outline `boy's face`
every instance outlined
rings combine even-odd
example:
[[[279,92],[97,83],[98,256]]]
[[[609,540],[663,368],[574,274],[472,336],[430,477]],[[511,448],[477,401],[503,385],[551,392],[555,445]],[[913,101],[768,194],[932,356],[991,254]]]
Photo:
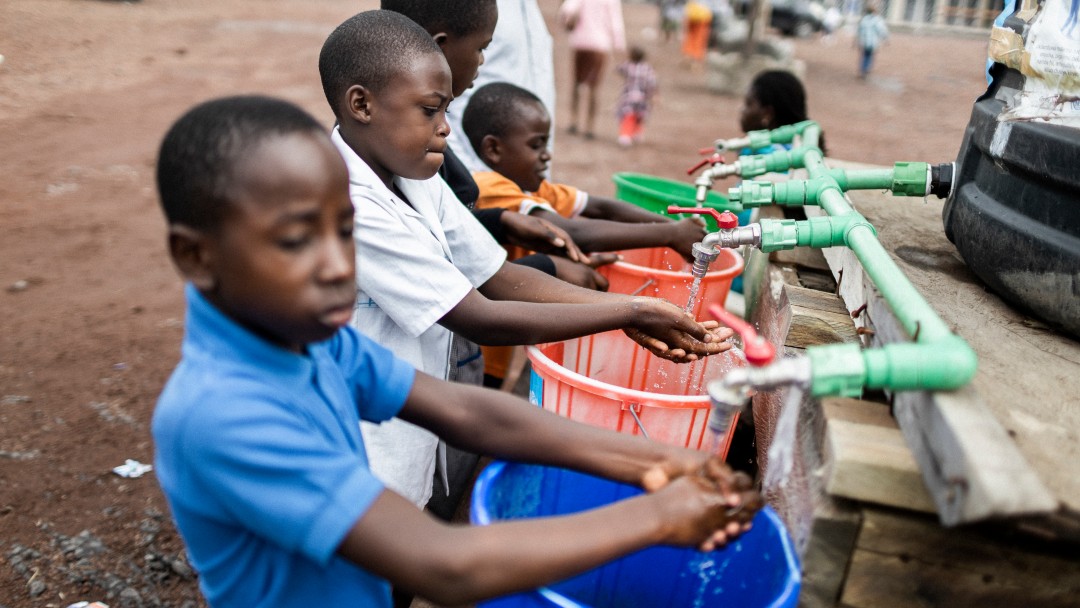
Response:
[[[370,140],[377,143],[365,159],[378,174],[386,174],[421,180],[433,177],[443,162],[443,154],[450,129],[446,119],[446,110],[451,97],[451,75],[446,61],[441,53],[428,53],[416,58],[409,69],[395,76],[390,83],[377,92],[372,92],[367,123]]]
[[[215,232],[205,236],[206,270],[210,283],[200,287],[207,298],[228,315],[263,338],[300,353],[307,343],[327,339],[350,320],[355,301],[353,209],[349,195],[347,170],[340,155],[327,138],[315,133],[295,133],[266,140],[238,167],[234,198]]]
[[[451,70],[453,83],[452,90],[454,97],[458,97],[466,90],[471,87],[478,74],[479,66],[483,64],[484,60],[483,52],[491,42],[497,21],[497,6],[492,4],[490,13],[483,23],[478,24],[472,32],[463,36],[447,33],[436,34],[435,38],[443,52]]]
[[[520,101],[516,103],[520,119],[516,123],[498,142],[498,151],[493,162],[487,162],[496,171],[512,181],[525,191],[532,192],[536,191],[544,179],[551,156],[548,145],[551,122],[548,114],[542,104],[531,101]]]

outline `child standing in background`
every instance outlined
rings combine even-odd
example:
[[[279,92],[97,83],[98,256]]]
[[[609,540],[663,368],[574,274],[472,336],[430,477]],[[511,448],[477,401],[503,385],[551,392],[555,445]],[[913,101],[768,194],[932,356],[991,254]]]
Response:
[[[624,79],[624,84],[617,103],[617,114],[619,122],[619,134],[618,141],[621,146],[628,147],[640,140],[644,122],[650,109],[652,99],[657,89],[658,82],[655,70],[645,60],[645,51],[639,46],[634,45],[630,50],[629,59],[618,66],[617,70]]]

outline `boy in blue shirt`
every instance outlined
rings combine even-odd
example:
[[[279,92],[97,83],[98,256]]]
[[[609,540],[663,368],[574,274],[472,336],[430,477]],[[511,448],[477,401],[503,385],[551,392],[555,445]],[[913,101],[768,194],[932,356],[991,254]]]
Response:
[[[157,182],[167,221],[169,254],[186,283],[188,307],[181,361],[161,394],[153,419],[156,472],[208,602],[216,607],[390,606],[389,582],[439,602],[456,604],[541,585],[657,542],[711,548],[746,529],[761,500],[748,481],[706,454],[574,423],[496,391],[441,381],[418,371],[348,326],[355,299],[353,216],[345,164],[319,123],[294,105],[263,97],[237,97],[203,103],[187,113],[167,132],[158,157]],[[504,458],[528,460],[572,468],[646,487],[650,493],[595,511],[567,517],[510,522],[483,528],[453,527],[438,522],[384,486],[369,470],[358,420],[384,421],[397,416],[429,429],[462,446]]]

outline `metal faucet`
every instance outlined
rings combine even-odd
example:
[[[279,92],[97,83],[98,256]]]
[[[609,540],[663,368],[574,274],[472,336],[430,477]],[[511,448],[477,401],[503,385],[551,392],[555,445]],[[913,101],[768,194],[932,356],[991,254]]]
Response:
[[[731,369],[721,379],[710,382],[707,387],[711,403],[710,413],[707,424],[716,444],[730,442],[729,430],[736,416],[748,414],[752,395],[755,390],[768,389],[792,385],[809,386],[811,379],[811,365],[808,357],[800,356],[775,360],[775,350],[771,343],[757,333],[751,325],[718,304],[714,304],[709,309],[710,314],[719,321],[735,330],[742,337],[744,353],[749,366]]]
[[[723,248],[736,249],[745,245],[759,247],[761,242],[761,228],[759,224],[750,224],[742,227],[738,226],[738,219],[735,214],[729,211],[720,212],[713,208],[701,207],[687,207],[669,206],[666,211],[670,214],[680,213],[699,214],[711,214],[720,228],[716,231],[705,235],[701,241],[693,245],[692,250],[694,257],[694,261],[691,272],[694,278],[701,278],[705,276],[709,266],[719,255],[718,247]]]

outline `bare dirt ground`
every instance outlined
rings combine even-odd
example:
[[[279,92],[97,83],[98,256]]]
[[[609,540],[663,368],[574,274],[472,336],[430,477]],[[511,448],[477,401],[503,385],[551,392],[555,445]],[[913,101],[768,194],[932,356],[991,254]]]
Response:
[[[0,608],[63,607],[80,600],[100,600],[116,606],[204,606],[152,474],[125,480],[110,471],[128,458],[151,463],[153,455],[148,426],[156,396],[177,359],[182,330],[181,286],[164,252],[164,230],[152,181],[156,149],[167,126],[193,103],[227,94],[258,92],[284,97],[303,106],[330,125],[315,66],[319,47],[332,28],[357,10],[376,7],[376,0],[148,0],[132,3],[85,0],[3,0],[0,13],[0,261]],[[874,77],[865,83],[855,78],[856,57],[848,34],[829,47],[813,39],[795,41],[797,55],[806,62],[811,115],[824,125],[832,157],[887,165],[899,160],[949,161],[956,155],[972,102],[984,86],[985,36],[937,36],[897,33],[881,53]],[[601,194],[613,195],[612,172],[635,171],[679,179],[696,159],[696,149],[719,137],[736,137],[739,99],[709,94],[702,76],[680,68],[677,47],[655,40],[656,12],[651,5],[627,4],[626,17],[631,38],[644,44],[662,77],[662,101],[646,130],[647,143],[626,151],[615,146],[612,110],[619,82],[610,74],[604,84],[597,140],[588,142],[565,135],[569,65],[565,45],[557,45],[556,68],[560,83],[555,178]],[[556,10],[557,0],[540,0],[549,17]]]

